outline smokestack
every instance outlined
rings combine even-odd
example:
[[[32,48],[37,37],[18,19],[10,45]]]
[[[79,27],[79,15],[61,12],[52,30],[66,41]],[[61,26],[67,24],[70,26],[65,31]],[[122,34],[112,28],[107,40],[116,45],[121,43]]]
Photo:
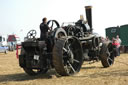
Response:
[[[91,33],[93,29],[92,28],[92,10],[91,12],[92,6],[85,6],[86,18],[91,30]]]

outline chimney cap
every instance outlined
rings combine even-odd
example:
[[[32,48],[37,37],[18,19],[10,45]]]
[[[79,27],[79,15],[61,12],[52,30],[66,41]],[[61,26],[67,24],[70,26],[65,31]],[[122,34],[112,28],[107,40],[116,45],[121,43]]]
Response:
[[[91,9],[93,7],[91,6],[85,6],[86,9]]]

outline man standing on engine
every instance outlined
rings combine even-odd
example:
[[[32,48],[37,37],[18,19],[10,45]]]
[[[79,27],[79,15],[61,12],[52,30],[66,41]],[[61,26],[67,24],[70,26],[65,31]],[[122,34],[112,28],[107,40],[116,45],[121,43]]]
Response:
[[[43,21],[40,25],[40,29],[41,33],[40,36],[40,40],[46,40],[46,39],[48,36],[48,32],[49,28],[47,24],[47,18],[45,17],[41,20]]]

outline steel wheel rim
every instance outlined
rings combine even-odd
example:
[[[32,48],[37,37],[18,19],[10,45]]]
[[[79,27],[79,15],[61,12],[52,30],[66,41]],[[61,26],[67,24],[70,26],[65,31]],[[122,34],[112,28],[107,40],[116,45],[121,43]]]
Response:
[[[64,68],[68,75],[71,75],[77,72],[78,72],[79,68],[80,63],[81,65],[81,60],[78,59],[78,54],[76,54],[80,51],[75,48],[79,46],[74,47],[76,46],[73,46],[77,44],[76,42],[75,44],[75,39],[72,38],[67,40],[66,41],[63,48],[63,53],[62,51],[63,55],[63,60]]]

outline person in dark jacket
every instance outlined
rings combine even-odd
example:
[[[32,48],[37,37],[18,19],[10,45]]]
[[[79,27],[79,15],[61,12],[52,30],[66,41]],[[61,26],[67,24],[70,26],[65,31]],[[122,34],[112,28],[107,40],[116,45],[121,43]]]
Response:
[[[41,33],[40,36],[40,40],[46,40],[46,39],[48,36],[48,32],[49,28],[47,24],[47,18],[46,17],[41,20],[43,21],[40,25],[40,29]]]

